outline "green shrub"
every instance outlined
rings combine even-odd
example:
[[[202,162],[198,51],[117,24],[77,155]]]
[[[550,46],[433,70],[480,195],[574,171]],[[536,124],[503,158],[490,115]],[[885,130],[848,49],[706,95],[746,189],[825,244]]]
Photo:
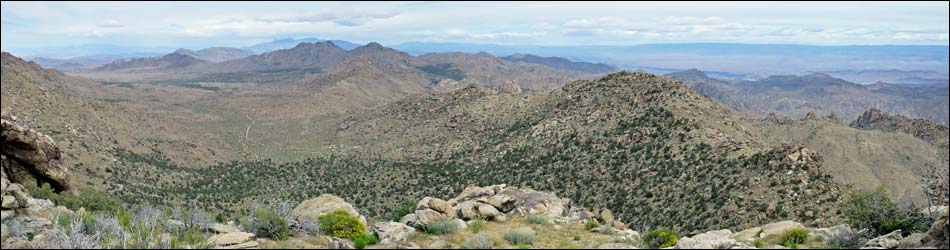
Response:
[[[674,246],[678,243],[678,238],[672,230],[666,229],[661,228],[648,232],[643,238],[644,243],[648,244],[649,247],[653,249],[666,248]]]
[[[444,220],[434,221],[430,223],[424,227],[424,231],[429,234],[438,235],[444,235],[454,233],[458,228],[458,224],[451,219],[446,219]]]
[[[494,242],[488,239],[486,235],[482,233],[477,233],[473,239],[466,239],[463,246],[464,249],[490,249],[494,246]]]
[[[581,236],[579,235],[574,235],[573,237],[573,241],[579,241],[581,240]]]
[[[51,200],[54,204],[63,206],[75,211],[81,208],[85,208],[88,212],[101,211],[110,213],[114,213],[122,209],[122,202],[117,198],[103,191],[91,188],[84,188],[80,190],[79,197],[69,193],[56,193],[51,187],[49,183],[45,183],[39,187],[32,185],[28,185],[27,189],[34,198]]]
[[[599,223],[593,220],[590,220],[585,223],[585,229],[589,231],[590,230],[600,227]]]
[[[331,236],[341,238],[346,238],[350,239],[358,235],[366,232],[366,227],[357,217],[344,210],[338,210],[333,212],[319,216],[318,219],[323,232]]]
[[[930,222],[926,216],[919,212],[919,208],[909,207],[902,207],[892,201],[882,187],[872,191],[853,191],[843,205],[842,212],[849,224],[860,229],[868,229],[872,235],[881,235],[900,230],[906,235],[922,232],[926,231],[929,227]]]
[[[483,228],[486,222],[485,220],[481,219],[474,219],[476,220],[472,220],[469,226],[470,230],[475,233],[476,233],[480,232]]]
[[[363,233],[364,234],[355,235],[357,236],[353,237],[354,247],[357,249],[363,249],[367,246],[375,245],[379,242],[378,238],[375,234],[371,234]]]
[[[290,229],[288,224],[285,219],[272,210],[261,208],[255,211],[253,221],[250,230],[258,236],[268,238],[279,241],[288,239],[290,233]]]
[[[530,214],[527,216],[527,220],[529,224],[546,224],[548,220],[546,216],[541,214]]]
[[[518,228],[510,230],[504,235],[504,239],[513,245],[526,245],[533,244],[535,240],[535,233],[533,229],[525,227],[521,227],[523,228]]]
[[[810,232],[804,229],[791,229],[786,231],[781,235],[780,239],[781,245],[790,248],[797,248],[797,246],[805,243],[809,240],[809,236]]]

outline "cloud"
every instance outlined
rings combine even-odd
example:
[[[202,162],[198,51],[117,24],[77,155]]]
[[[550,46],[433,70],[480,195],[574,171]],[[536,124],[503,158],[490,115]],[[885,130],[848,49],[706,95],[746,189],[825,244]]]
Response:
[[[306,15],[290,17],[270,18],[264,18],[256,19],[259,21],[277,23],[312,23],[331,22],[341,26],[360,26],[372,21],[388,19],[398,16],[398,13],[394,11],[354,11],[339,10],[335,11],[331,11],[310,15]]]
[[[97,27],[102,28],[110,29],[117,28],[122,28],[126,26],[119,21],[117,20],[108,20],[106,21],[101,23],[97,25]]]

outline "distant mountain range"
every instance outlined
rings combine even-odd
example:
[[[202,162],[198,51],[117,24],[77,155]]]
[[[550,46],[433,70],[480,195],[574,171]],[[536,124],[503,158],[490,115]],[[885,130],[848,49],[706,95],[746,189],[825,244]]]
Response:
[[[346,50],[351,50],[362,45],[342,40],[327,40],[315,38],[303,38],[299,39],[287,38],[282,39],[276,39],[270,42],[261,43],[241,48],[243,49],[252,51],[258,54],[269,52],[277,50],[293,48],[294,47],[301,43],[313,43],[329,41]]]
[[[545,46],[415,42],[409,42],[389,46],[413,55],[432,53],[459,52],[472,53],[485,52],[501,57],[522,53],[545,57],[559,57],[578,62],[602,63],[629,70],[642,69],[652,73],[663,74],[694,68],[700,68],[715,76],[742,79],[753,79],[759,76],[788,74],[826,73],[855,83],[866,84],[882,81],[898,84],[946,83],[950,62],[948,46],[933,45],[825,46],[768,44],[728,44],[706,43],[678,44],[649,44],[625,46]],[[159,56],[176,49],[109,45],[85,45],[56,48],[28,49],[12,52],[36,61],[45,67],[51,67],[63,70],[98,67],[105,63],[83,58],[92,57],[122,59]],[[330,40],[315,38],[284,38],[239,48],[260,54],[277,50],[292,48],[301,43],[310,43],[330,41],[345,50],[356,49],[360,44],[342,40]]]
[[[764,75],[787,74],[863,69],[872,70],[930,71],[946,74],[950,65],[950,47],[938,45],[929,46],[901,45],[861,46],[828,46],[761,44],[692,43],[684,44],[649,44],[626,46],[536,46],[454,43],[410,42],[392,46],[395,48],[413,54],[456,51],[474,53],[482,51],[501,56],[519,53],[526,53],[542,56],[556,56],[578,61],[598,62],[612,64],[628,70],[643,69],[656,73],[670,73],[661,71],[653,71],[648,69],[680,69],[700,68],[709,71]]]
[[[686,83],[699,92],[723,102],[737,109],[762,117],[774,112],[788,116],[802,117],[809,113],[824,115],[835,114],[845,120],[854,120],[871,106],[889,112],[932,120],[947,125],[950,102],[948,100],[948,84],[897,84],[879,83],[871,85],[860,85],[826,74],[816,73],[798,76],[792,75],[778,75],[756,80],[728,80],[713,78],[696,69],[666,74],[668,76]]]
[[[333,74],[356,64],[368,64],[395,72],[389,78],[409,77],[413,79],[425,79],[413,84],[428,83],[422,88],[455,89],[470,85],[493,87],[510,83],[527,90],[541,90],[556,87],[571,79],[591,78],[601,74],[619,71],[616,67],[604,64],[582,63],[554,57],[544,58],[531,55],[521,55],[503,58],[499,58],[487,53],[470,54],[462,53],[432,53],[416,56],[374,43],[347,50],[331,42],[305,43],[293,47],[231,60],[216,62],[195,57],[191,52],[184,50],[160,57],[118,61],[80,74],[93,79],[111,81],[149,81],[156,82],[185,80],[223,82],[288,83],[337,82],[340,76]]]

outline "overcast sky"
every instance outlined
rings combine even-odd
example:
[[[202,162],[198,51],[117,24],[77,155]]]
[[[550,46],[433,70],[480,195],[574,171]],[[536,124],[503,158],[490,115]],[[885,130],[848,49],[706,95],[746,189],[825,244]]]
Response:
[[[302,2],[268,3],[234,2],[140,2],[130,3],[108,2],[2,2],[2,49],[48,47],[90,44],[108,44],[199,48],[211,46],[245,46],[278,38],[318,37],[324,39],[340,39],[363,43],[373,41],[389,45],[412,41],[488,43],[526,45],[629,45],[649,43],[686,43],[699,42],[840,45],[892,44],[911,45],[950,45],[950,4],[944,2],[810,2],[806,3],[694,2],[630,2],[584,3],[404,2],[364,3]]]

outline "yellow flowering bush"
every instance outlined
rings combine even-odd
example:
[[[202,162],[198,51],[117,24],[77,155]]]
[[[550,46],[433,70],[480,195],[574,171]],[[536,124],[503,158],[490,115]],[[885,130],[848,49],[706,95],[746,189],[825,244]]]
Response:
[[[352,238],[358,235],[365,233],[366,227],[357,217],[344,210],[338,210],[330,213],[319,216],[318,218],[321,228],[325,234],[335,237],[342,238]]]

